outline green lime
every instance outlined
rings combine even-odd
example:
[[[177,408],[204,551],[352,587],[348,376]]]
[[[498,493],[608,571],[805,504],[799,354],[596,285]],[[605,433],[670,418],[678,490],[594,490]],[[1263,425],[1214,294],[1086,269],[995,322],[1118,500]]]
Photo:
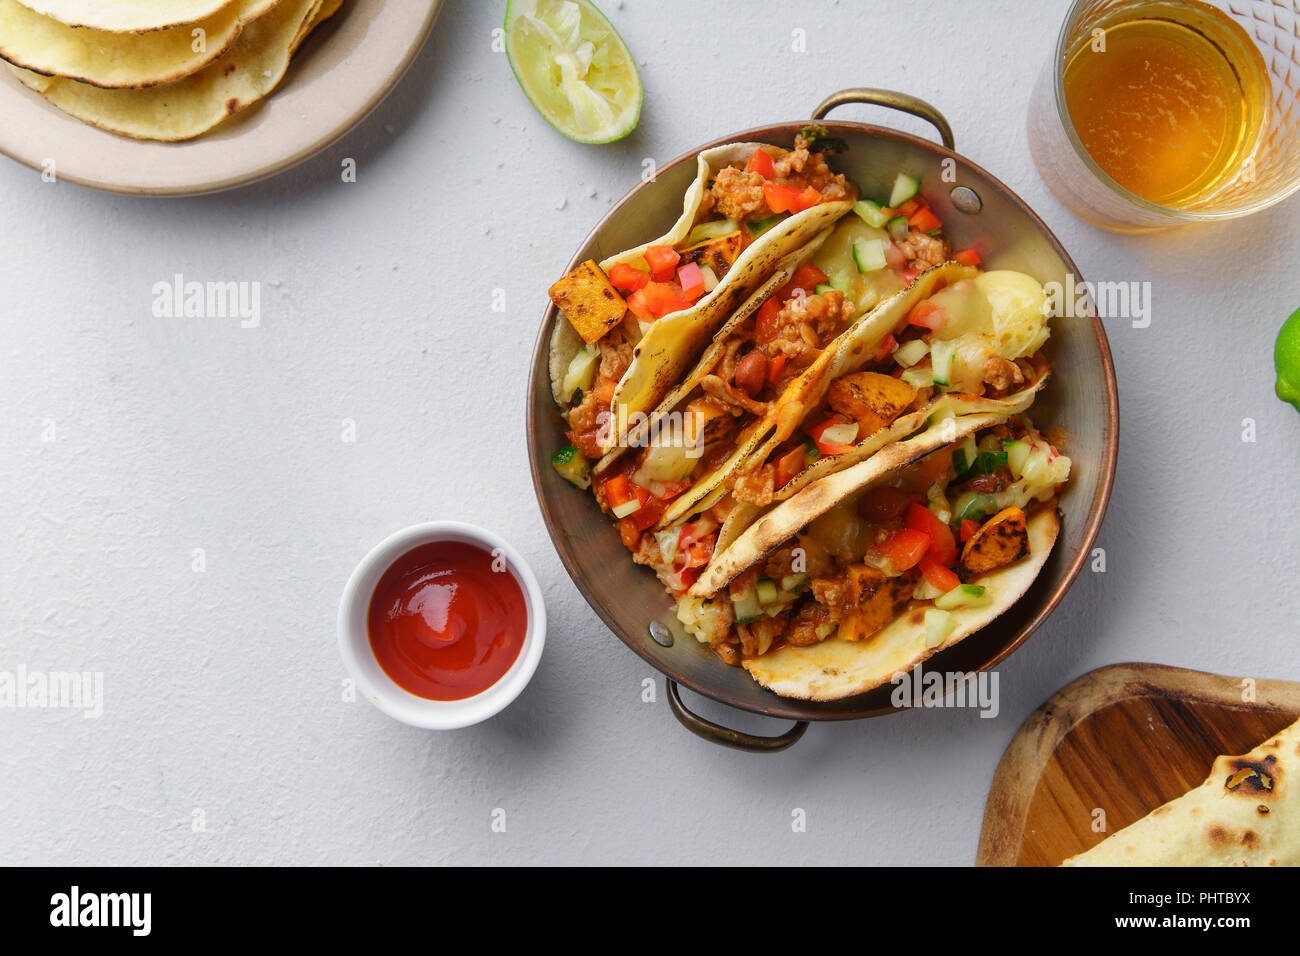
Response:
[[[1281,326],[1275,345],[1274,358],[1277,375],[1276,393],[1280,399],[1290,403],[1300,410],[1300,309]]]
[[[524,93],[550,125],[566,136],[583,143],[607,143],[624,137],[637,126],[644,91],[633,57],[614,27],[590,0],[508,0],[505,23],[505,47],[509,62]]]

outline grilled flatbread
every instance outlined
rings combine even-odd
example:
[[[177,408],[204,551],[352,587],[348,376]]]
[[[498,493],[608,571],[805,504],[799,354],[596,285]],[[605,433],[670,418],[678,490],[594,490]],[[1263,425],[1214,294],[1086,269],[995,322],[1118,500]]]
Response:
[[[1203,785],[1158,808],[1140,820],[1108,837],[1094,848],[1063,861],[1066,866],[1300,866],[1300,779],[1290,779],[1300,767],[1300,721],[1243,756],[1219,756]]]

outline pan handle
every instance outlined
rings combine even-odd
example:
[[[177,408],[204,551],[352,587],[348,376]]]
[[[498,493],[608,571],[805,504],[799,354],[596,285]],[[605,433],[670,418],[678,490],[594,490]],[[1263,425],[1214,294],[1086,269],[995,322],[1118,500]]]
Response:
[[[706,719],[687,709],[681,698],[677,682],[669,678],[665,678],[670,709],[679,722],[694,734],[713,743],[753,753],[775,753],[786,749],[799,741],[809,727],[808,721],[798,721],[787,731],[779,736],[769,737],[754,735],[727,728]]]
[[[842,105],[856,103],[882,106],[902,111],[919,117],[931,123],[938,131],[944,145],[950,150],[956,149],[951,126],[942,113],[929,103],[911,95],[884,89],[859,87],[845,89],[829,95],[813,112],[812,119],[823,120],[831,110]]]

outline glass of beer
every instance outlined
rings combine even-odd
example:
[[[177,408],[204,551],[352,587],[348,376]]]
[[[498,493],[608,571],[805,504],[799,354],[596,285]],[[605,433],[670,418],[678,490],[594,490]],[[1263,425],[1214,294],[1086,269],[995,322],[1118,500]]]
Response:
[[[1047,185],[1075,214],[1106,228],[1137,231],[1245,215],[1275,204],[1300,188],[1300,0],[1076,0],[1068,13],[1052,57],[1034,86],[1028,123],[1030,150]]]

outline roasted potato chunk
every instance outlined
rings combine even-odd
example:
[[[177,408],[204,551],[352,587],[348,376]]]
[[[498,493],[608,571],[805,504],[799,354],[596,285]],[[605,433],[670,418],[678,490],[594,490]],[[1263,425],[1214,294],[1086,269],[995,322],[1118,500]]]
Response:
[[[847,601],[854,605],[841,619],[837,635],[841,640],[862,641],[882,628],[905,610],[916,587],[917,577],[912,573],[892,578],[865,564],[850,566],[847,576]]]
[[[594,260],[588,260],[577,267],[550,287],[549,294],[551,299],[587,344],[596,342],[621,321],[627,310],[626,301],[611,284],[605,274]]]
[[[859,424],[858,441],[891,424],[916,398],[917,390],[907,382],[879,373],[865,371],[843,376],[833,381],[828,390],[828,401],[832,409],[856,420]]]
[[[1026,515],[1021,508],[1013,506],[1003,509],[986,521],[966,543],[961,558],[962,578],[968,578],[985,573],[1014,562],[1029,553],[1029,547]]]
[[[721,279],[743,251],[744,243],[740,230],[698,243],[683,250],[681,254],[681,265],[693,262],[709,266],[717,278]]]

